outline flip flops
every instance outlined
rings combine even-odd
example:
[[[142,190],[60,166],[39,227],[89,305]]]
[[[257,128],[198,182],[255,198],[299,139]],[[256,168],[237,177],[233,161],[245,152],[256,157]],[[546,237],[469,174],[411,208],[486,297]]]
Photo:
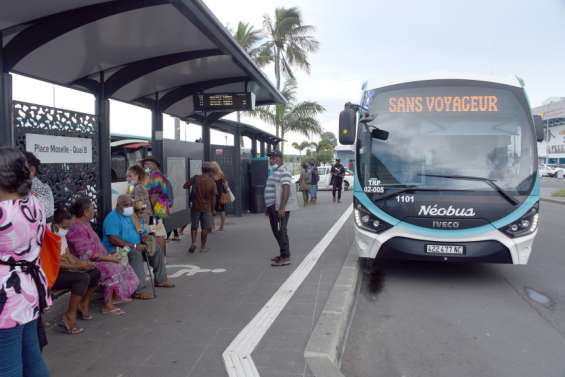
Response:
[[[103,310],[100,312],[104,315],[108,315],[121,316],[125,314],[126,314],[126,312],[119,308],[112,308],[114,309],[107,311]]]
[[[155,287],[160,288],[174,288],[175,286],[176,285],[168,281],[167,281],[163,283],[155,283]]]
[[[84,332],[84,328],[80,328],[77,326],[70,327],[65,321],[63,318],[58,324],[62,331],[69,335],[75,335],[80,334]]]
[[[83,313],[83,312],[79,310],[77,313],[78,318],[81,320],[87,321],[92,320],[95,318],[90,314],[87,315]]]
[[[136,292],[132,297],[133,299],[142,300],[149,300],[154,298],[153,296],[147,293],[143,292]]]

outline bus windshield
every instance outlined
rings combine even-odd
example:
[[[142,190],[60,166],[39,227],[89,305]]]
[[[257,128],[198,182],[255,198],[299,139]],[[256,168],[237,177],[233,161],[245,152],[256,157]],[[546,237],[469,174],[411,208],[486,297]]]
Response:
[[[499,87],[445,86],[428,86],[381,91],[377,90],[366,92],[364,104],[371,114],[372,121],[359,126],[357,149],[358,157],[358,174],[362,188],[375,200],[394,191],[407,189],[481,191],[493,191],[493,187],[510,198],[528,196],[535,182],[535,142],[528,110],[513,91]],[[370,130],[375,127],[390,132],[387,140],[371,139]]]

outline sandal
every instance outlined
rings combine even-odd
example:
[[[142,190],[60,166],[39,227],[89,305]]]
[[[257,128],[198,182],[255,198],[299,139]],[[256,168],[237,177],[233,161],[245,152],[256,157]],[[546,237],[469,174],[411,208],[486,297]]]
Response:
[[[142,300],[149,300],[154,298],[151,294],[144,292],[136,292],[132,297],[133,299]]]
[[[78,310],[77,313],[78,319],[86,321],[92,320],[95,318],[90,314],[86,314],[80,310]]]
[[[84,328],[80,328],[75,325],[75,326],[71,328],[65,321],[63,318],[59,323],[59,326],[66,334],[70,335],[74,335],[81,334],[83,331],[84,333]]]
[[[126,312],[119,308],[115,308],[109,311],[101,310],[102,315],[110,315],[121,316],[125,314],[126,314]]]
[[[167,281],[163,283],[155,283],[155,287],[160,288],[174,288],[175,286],[176,285],[168,281]]]

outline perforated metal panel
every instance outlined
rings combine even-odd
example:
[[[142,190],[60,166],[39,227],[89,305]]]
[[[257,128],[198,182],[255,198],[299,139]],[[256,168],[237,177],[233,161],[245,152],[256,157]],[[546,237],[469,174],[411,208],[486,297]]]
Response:
[[[39,179],[50,186],[53,192],[56,204],[62,204],[69,205],[76,197],[89,197],[96,207],[100,207],[98,191],[98,173],[99,169],[98,160],[97,117],[93,115],[81,113],[34,104],[13,101],[13,116],[16,144],[22,151],[26,151],[26,134],[36,134],[84,138],[92,139],[92,163],[81,163],[41,164]]]

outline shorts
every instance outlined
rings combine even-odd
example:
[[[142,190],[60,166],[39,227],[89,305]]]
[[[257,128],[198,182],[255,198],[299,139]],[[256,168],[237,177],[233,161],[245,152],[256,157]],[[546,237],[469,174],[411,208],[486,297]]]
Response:
[[[193,230],[197,230],[200,223],[201,230],[211,230],[212,228],[212,216],[210,212],[191,212],[191,229]]]
[[[316,185],[310,185],[309,194],[312,199],[316,199],[317,197],[318,186]]]
[[[167,232],[162,219],[159,219],[156,225],[153,226],[153,231],[156,237],[167,238]]]

